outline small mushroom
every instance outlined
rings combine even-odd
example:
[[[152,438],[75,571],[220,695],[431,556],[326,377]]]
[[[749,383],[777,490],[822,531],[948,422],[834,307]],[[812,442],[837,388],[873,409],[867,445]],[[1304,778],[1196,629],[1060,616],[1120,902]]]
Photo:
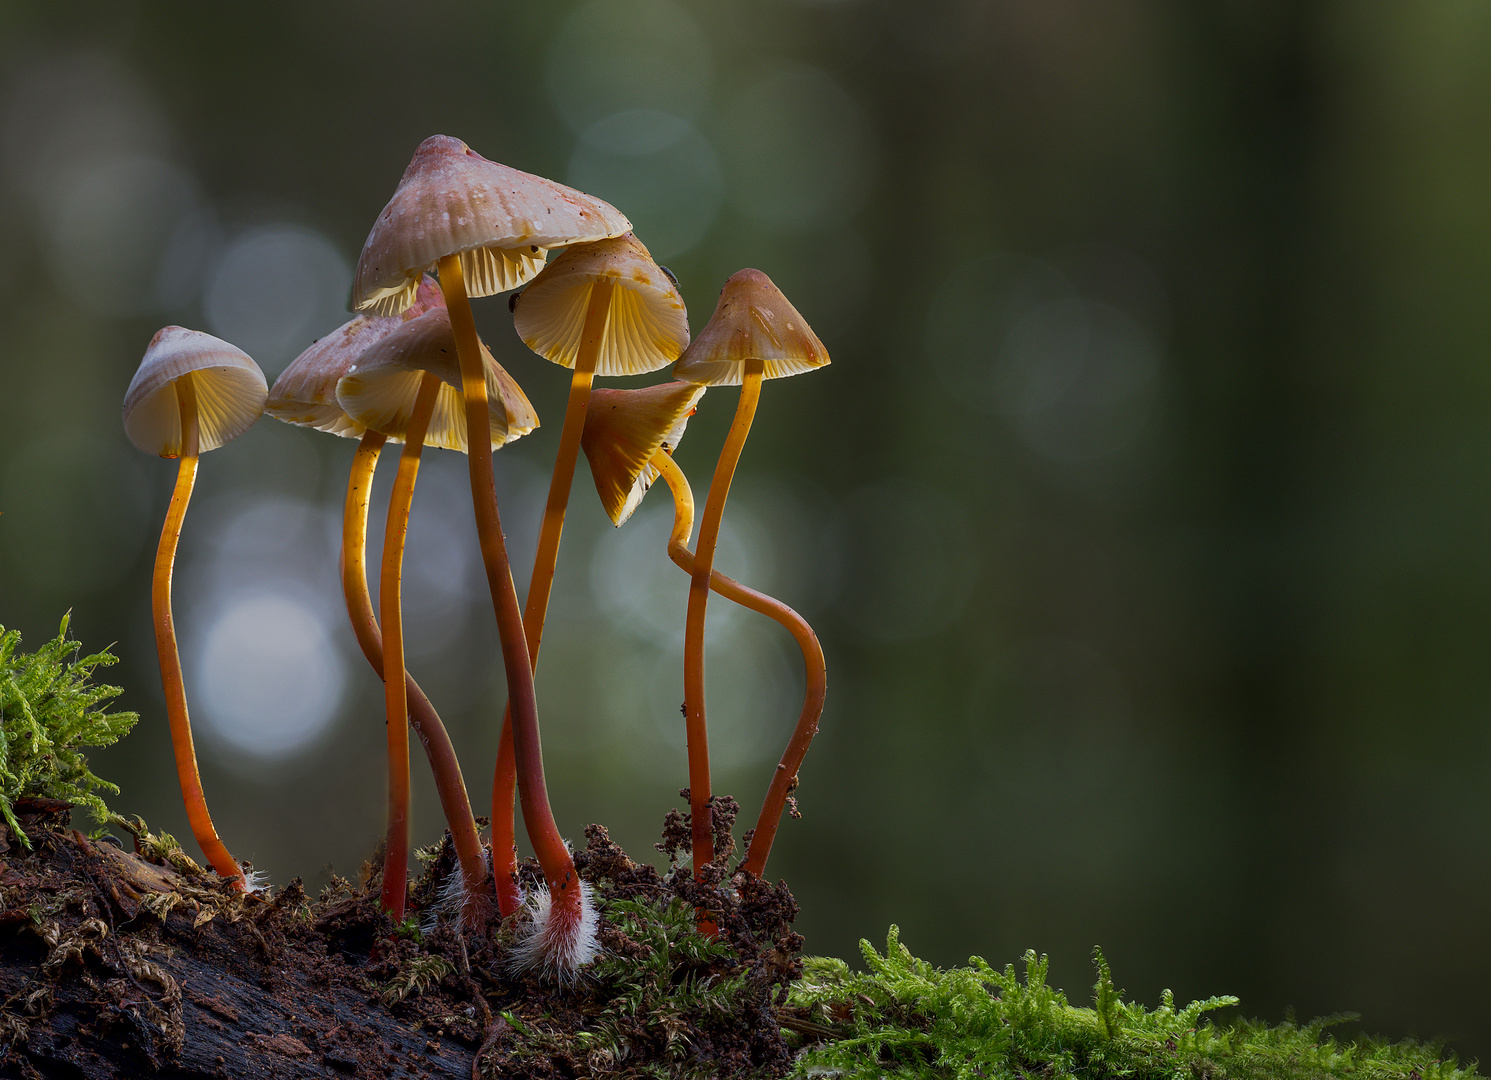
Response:
[[[744,268],[726,281],[711,319],[674,366],[674,375],[686,381],[710,385],[741,385],[737,409],[716,466],[702,516],[688,605],[685,638],[685,703],[692,819],[692,844],[696,875],[712,854],[709,763],[705,707],[704,632],[710,577],[726,497],[758,403],[762,380],[796,374],[829,364],[828,354],[807,323],[764,273]]]
[[[514,325],[525,344],[537,354],[574,372],[524,610],[523,621],[530,664],[536,668],[572,480],[594,376],[637,375],[657,370],[676,360],[689,341],[686,307],[675,283],[653,260],[645,247],[629,231],[622,236],[577,244],[566,249],[513,300]],[[492,804],[494,875],[515,871],[513,801],[515,774],[509,713],[505,714],[494,778]]]
[[[418,289],[414,303],[399,316],[358,315],[311,346],[286,368],[270,389],[266,410],[283,421],[361,440],[351,465],[345,502],[340,566],[344,596],[353,630],[363,654],[379,678],[383,677],[383,640],[371,602],[366,577],[366,529],[372,477],[387,436],[352,419],[336,400],[336,384],[371,346],[412,319],[444,303],[437,283],[427,275]],[[406,672],[410,723],[424,746],[461,870],[470,923],[479,921],[479,897],[487,877],[487,861],[457,757],[446,729],[425,693]]]
[[[446,309],[438,306],[403,324],[366,350],[338,384],[338,402],[354,421],[405,443],[389,504],[380,583],[380,613],[389,759],[389,816],[381,902],[396,923],[402,921],[407,894],[409,777],[407,736],[408,702],[407,674],[401,679],[387,674],[405,672],[401,608],[401,566],[412,498],[424,444],[465,451],[469,442],[454,338]],[[482,346],[488,385],[489,411],[485,434],[490,445],[500,446],[536,428],[538,419],[517,385]],[[475,903],[478,895],[467,879],[469,902]]]
[[[487,411],[486,382],[467,294],[485,295],[517,286],[536,269],[543,250],[624,233],[631,225],[616,209],[573,189],[485,160],[457,139],[435,135],[421,143],[387,207],[381,212],[359,258],[353,289],[353,307],[394,312],[407,305],[421,273],[436,263],[456,338],[465,407],[471,428],[484,424]],[[477,439],[469,456],[474,512],[499,633],[512,712],[513,750],[525,823],[554,902],[543,924],[547,950],[536,964],[567,976],[595,953],[593,932],[587,932],[585,897],[571,857],[554,821],[545,785],[533,675],[496,501],[490,445]],[[520,899],[516,881],[495,874],[499,911],[505,916],[516,912]]]
[[[697,561],[687,546],[694,520],[694,500],[686,477],[671,456],[705,387],[682,381],[636,390],[595,390],[582,442],[601,501],[613,523],[619,527],[629,518],[657,476],[662,474],[674,498],[675,520],[668,544],[669,557],[692,577]],[[726,598],[777,621],[794,637],[804,657],[805,695],[797,725],[770,784],[742,868],[761,877],[782,815],[795,786],[799,767],[818,728],[826,697],[826,666],[822,648],[812,628],[795,610],[767,595],[738,583],[712,569],[709,586]]]
[[[144,452],[178,460],[178,474],[157,552],[152,585],[153,622],[177,770],[190,828],[215,872],[247,891],[249,881],[218,836],[208,811],[197,764],[175,632],[172,605],[172,574],[183,521],[195,481],[199,454],[223,445],[245,431],[262,414],[267,394],[266,378],[245,352],[209,334],[168,325],[155,334],[126,393],[123,408],[124,427],[132,443]]]

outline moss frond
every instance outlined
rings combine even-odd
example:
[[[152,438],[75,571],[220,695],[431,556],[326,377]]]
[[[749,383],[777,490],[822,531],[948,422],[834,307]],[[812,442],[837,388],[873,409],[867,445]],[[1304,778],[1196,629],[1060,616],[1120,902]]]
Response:
[[[0,627],[0,814],[22,845],[31,846],[14,813],[14,803],[25,798],[53,799],[88,808],[97,820],[104,821],[110,812],[96,791],[118,794],[118,787],[92,774],[79,748],[111,745],[128,732],[139,719],[134,712],[107,712],[103,706],[121,692],[120,688],[90,682],[95,669],[115,664],[118,659],[106,650],[79,658],[80,646],[67,636],[70,614],[62,618],[57,637],[29,655],[19,651],[20,633]]]

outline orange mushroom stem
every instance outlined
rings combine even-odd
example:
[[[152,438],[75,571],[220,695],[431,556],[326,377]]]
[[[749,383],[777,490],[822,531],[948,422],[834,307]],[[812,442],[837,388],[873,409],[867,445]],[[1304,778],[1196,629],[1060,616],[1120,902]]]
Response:
[[[511,727],[518,792],[527,831],[548,885],[548,903],[537,906],[531,928],[532,951],[518,954],[524,967],[540,967],[559,977],[570,975],[596,955],[596,914],[552,815],[544,777],[533,671],[497,506],[490,442],[474,437],[469,446],[469,469],[479,540],[497,621],[512,714]],[[459,255],[446,255],[439,259],[439,276],[455,337],[469,432],[483,431],[487,421],[488,401],[479,343],[466,293]]]
[[[763,360],[748,359],[736,412],[717,463],[702,516],[687,607],[685,638],[685,716],[690,789],[692,850],[696,877],[713,858],[710,767],[705,706],[704,630],[713,561],[731,482],[756,411],[764,369]]]
[[[176,380],[176,395],[180,418],[181,444],[177,477],[158,548],[152,583],[152,608],[154,628],[174,754],[188,820],[194,836],[214,870],[243,891],[249,888],[244,871],[232,857],[215,829],[208,810],[198,768],[174,626],[172,598],[172,582],[175,559],[185,514],[195,483],[199,453],[199,423],[193,373],[187,372]]]
[[[710,575],[710,588],[725,598],[775,620],[793,636],[803,654],[806,682],[803,704],[796,727],[769,786],[742,868],[758,877],[762,876],[782,814],[797,783],[798,770],[815,735],[825,705],[827,677],[823,649],[810,625],[796,611],[772,597],[738,583],[714,569]],[[693,576],[698,563],[687,545],[693,528],[694,502],[688,481],[669,453],[659,449],[650,461],[667,483],[675,501],[675,521],[668,545],[669,557],[682,569]]]

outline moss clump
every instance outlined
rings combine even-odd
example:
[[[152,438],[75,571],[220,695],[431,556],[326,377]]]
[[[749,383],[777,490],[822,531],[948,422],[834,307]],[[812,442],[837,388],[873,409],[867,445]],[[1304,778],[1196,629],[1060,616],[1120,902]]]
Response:
[[[1098,973],[1093,1008],[1075,1007],[1046,983],[1047,959],[1027,951],[1023,982],[1010,964],[1002,973],[975,956],[964,969],[940,970],[912,956],[891,927],[884,955],[861,941],[869,973],[853,973],[842,960],[806,958],[804,978],[793,988],[788,1026],[811,1037],[797,1063],[796,1075],[807,1077],[947,1080],[1057,1078],[1159,1080],[1308,1080],[1349,1076],[1354,1080],[1451,1080],[1476,1076],[1432,1044],[1388,1043],[1367,1039],[1339,1044],[1324,1032],[1352,1015],[1271,1027],[1248,1020],[1217,1027],[1202,1014],[1238,1003],[1234,996],[1214,997],[1178,1008],[1168,990],[1155,1010],[1123,1001],[1100,950],[1093,951]]]
[[[57,637],[29,655],[19,652],[20,632],[0,627],[0,814],[22,846],[31,846],[14,812],[18,800],[53,800],[87,807],[101,821],[110,813],[96,790],[117,794],[118,787],[94,775],[78,748],[111,745],[127,733],[139,719],[135,712],[108,713],[101,706],[122,692],[118,687],[90,684],[93,670],[118,662],[107,650],[79,658],[80,645],[67,637],[70,616],[63,616]]]

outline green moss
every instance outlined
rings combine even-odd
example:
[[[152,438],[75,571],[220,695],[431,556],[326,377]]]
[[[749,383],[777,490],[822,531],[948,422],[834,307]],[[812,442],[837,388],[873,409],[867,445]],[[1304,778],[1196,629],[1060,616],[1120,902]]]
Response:
[[[57,637],[29,655],[19,652],[20,632],[0,628],[0,815],[23,846],[31,846],[14,813],[15,801],[28,798],[56,799],[88,808],[101,821],[110,814],[97,790],[118,794],[118,787],[93,775],[78,748],[113,744],[134,726],[139,716],[132,712],[107,713],[101,706],[119,694],[120,688],[90,683],[93,670],[118,662],[107,650],[79,658],[80,646],[66,635],[70,616],[63,616]]]
[[[1075,1007],[1046,983],[1047,960],[1027,951],[1023,982],[1010,964],[1001,973],[976,956],[963,968],[942,971],[912,956],[892,926],[884,954],[861,942],[868,973],[855,973],[840,959],[810,958],[790,1000],[807,1018],[794,1027],[817,1035],[798,1060],[796,1075],[804,1077],[949,1080],[1055,1078],[1161,1080],[1317,1080],[1339,1077],[1357,1080],[1451,1080],[1476,1076],[1432,1044],[1390,1043],[1364,1039],[1339,1044],[1324,1032],[1350,1016],[1270,1027],[1250,1020],[1215,1025],[1203,1014],[1238,1003],[1236,997],[1213,997],[1178,1008],[1168,990],[1155,1010],[1124,1002],[1100,950],[1093,951],[1098,973],[1093,1008]]]

